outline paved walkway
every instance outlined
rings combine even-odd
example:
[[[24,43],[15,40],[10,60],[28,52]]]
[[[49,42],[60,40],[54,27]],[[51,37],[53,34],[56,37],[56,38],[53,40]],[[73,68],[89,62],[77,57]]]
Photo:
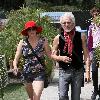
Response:
[[[58,93],[58,80],[59,76],[58,75],[59,71],[57,69],[53,72],[55,72],[54,76],[53,81],[49,86],[48,88],[44,89],[41,99],[42,100],[59,100]],[[93,90],[92,81],[91,82],[87,84],[86,82],[84,87],[82,87],[81,96],[81,100],[91,100],[90,97],[91,99],[91,95]],[[100,82],[100,73],[99,74],[99,84]],[[99,72],[100,72],[100,68],[99,67]],[[70,96],[70,92],[69,90],[69,94]],[[70,88],[69,89],[70,91]],[[98,99],[98,96],[97,97]],[[71,99],[70,98],[70,100],[71,100]],[[97,99],[96,98],[96,100],[97,100]]]

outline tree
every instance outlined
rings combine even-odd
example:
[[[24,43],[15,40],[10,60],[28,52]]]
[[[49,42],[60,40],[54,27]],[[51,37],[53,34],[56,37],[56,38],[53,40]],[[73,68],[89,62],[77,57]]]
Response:
[[[20,39],[24,38],[20,33],[24,27],[24,25],[27,21],[32,20],[36,21],[38,25],[42,26],[43,28],[43,33],[42,31],[41,35],[47,37],[49,42],[50,43],[57,33],[57,32],[53,26],[52,26],[50,22],[52,20],[47,16],[45,16],[40,18],[40,13],[44,12],[44,10],[40,9],[31,8],[27,7],[26,8],[22,7],[21,9],[14,11],[15,10],[11,10],[7,17],[9,20],[7,24],[3,30],[3,31],[0,32],[0,52],[1,56],[2,54],[6,54],[5,55],[7,59],[7,61],[10,59],[14,59],[14,57],[16,50],[17,44],[18,44]],[[48,67],[49,71],[51,71],[52,62],[48,60],[49,62],[50,67]],[[22,66],[22,60],[20,65],[22,68],[21,64]]]
[[[15,9],[19,9],[22,5],[23,7],[23,5],[25,1],[26,0],[0,0],[0,4],[1,2],[0,7],[7,10]]]
[[[83,9],[88,10],[89,10],[94,7],[95,3],[95,0],[83,0],[81,4],[83,8]]]
[[[40,11],[39,9],[35,9],[34,7],[34,9],[26,7],[25,9],[24,7],[16,11],[13,10],[9,12],[11,13],[6,17],[9,19],[9,20],[4,30],[2,32],[1,30],[0,37],[0,53],[6,54],[6,57],[10,57],[12,56],[13,58],[14,53],[16,50],[16,46],[20,39],[23,38],[19,33],[20,33],[24,26],[24,23],[29,20],[35,20],[39,25],[43,26],[43,34],[41,34],[47,37],[48,37],[50,43],[50,40],[51,42],[53,35],[54,37],[56,32],[53,26],[51,26],[49,17],[45,16],[47,17],[44,17],[40,18],[39,14],[43,12],[40,8]],[[5,43],[5,47],[4,45]]]

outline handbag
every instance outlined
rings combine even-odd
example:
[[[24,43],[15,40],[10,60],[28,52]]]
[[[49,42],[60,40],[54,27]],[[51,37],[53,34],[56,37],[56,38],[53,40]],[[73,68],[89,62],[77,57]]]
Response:
[[[42,62],[42,61],[37,55],[34,51],[28,40],[28,38],[25,38],[25,40],[32,52],[32,55],[36,57],[42,66],[46,66],[45,63]],[[44,87],[45,88],[47,88],[49,83],[48,79],[48,75],[46,74],[45,74]]]

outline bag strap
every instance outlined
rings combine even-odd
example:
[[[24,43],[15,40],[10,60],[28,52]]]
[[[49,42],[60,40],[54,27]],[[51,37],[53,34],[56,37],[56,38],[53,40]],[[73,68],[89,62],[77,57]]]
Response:
[[[31,50],[33,55],[37,58],[41,65],[44,66],[41,60],[38,56],[34,51],[31,45],[28,40],[28,38],[25,38],[25,40]]]

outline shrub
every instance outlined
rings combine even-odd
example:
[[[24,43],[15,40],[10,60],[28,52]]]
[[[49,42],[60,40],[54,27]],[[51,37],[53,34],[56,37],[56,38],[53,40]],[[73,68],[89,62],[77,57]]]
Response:
[[[50,7],[50,11],[58,11],[59,12],[60,11],[67,12],[78,11],[82,10],[75,6],[63,5],[65,6],[54,6]]]
[[[25,22],[30,21],[28,20],[33,20],[37,22],[37,24],[42,26],[43,28],[43,33],[42,31],[41,35],[47,37],[50,44],[50,41],[51,43],[53,37],[56,35],[56,31],[54,27],[50,24],[50,18],[46,17],[44,17],[40,18],[40,13],[44,12],[44,10],[40,9],[31,8],[27,7],[26,8],[22,7],[21,9],[14,11],[15,10],[9,11],[11,12],[7,15],[7,19],[9,19],[9,20],[3,31],[0,34],[0,52],[1,54],[5,54],[8,60],[9,58],[12,59],[13,59],[15,54],[17,43],[18,45],[19,40],[23,38],[22,34],[21,36],[20,33],[22,30],[24,26]]]
[[[96,57],[98,60],[99,62],[100,60],[100,44],[96,49],[95,51],[96,55]]]
[[[8,76],[7,78],[6,67],[6,60],[4,55],[0,55],[0,98],[2,98],[2,100],[3,100],[4,92],[4,88],[7,84]]]

